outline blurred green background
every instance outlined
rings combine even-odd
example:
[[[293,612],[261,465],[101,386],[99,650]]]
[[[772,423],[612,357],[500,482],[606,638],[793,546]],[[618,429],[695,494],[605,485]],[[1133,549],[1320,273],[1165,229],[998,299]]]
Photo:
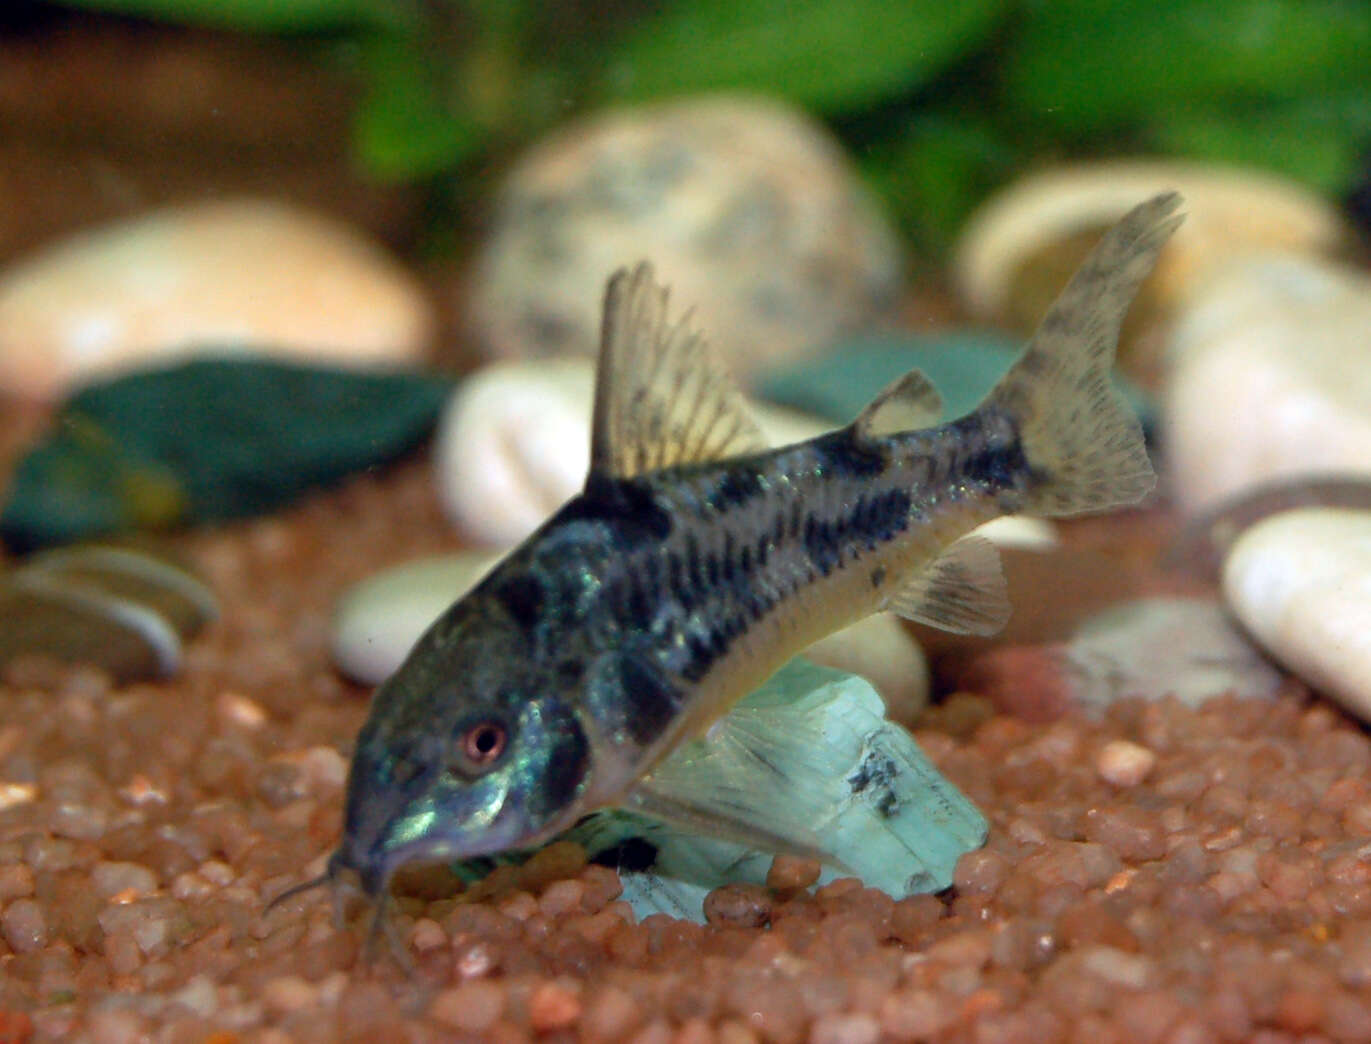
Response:
[[[610,105],[725,88],[754,90],[790,99],[826,121],[841,136],[916,246],[940,252],[976,202],[1019,170],[1047,159],[1125,153],[1171,154],[1238,163],[1276,171],[1338,198],[1353,190],[1371,147],[1371,2],[1344,0],[883,0],[397,0],[67,0],[65,6],[244,33],[284,36],[319,62],[346,68],[362,85],[351,121],[351,146],[358,168],[372,180],[423,184],[434,198],[468,195],[458,206],[478,205],[493,172],[520,147],[575,114]]]

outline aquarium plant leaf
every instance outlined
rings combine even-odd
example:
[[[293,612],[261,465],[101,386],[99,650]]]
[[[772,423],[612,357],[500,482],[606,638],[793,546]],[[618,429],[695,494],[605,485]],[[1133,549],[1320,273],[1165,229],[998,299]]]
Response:
[[[362,47],[362,65],[367,75],[367,87],[353,118],[353,143],[358,158],[372,175],[381,179],[408,179],[430,177],[453,167],[486,144],[489,132],[454,95],[456,87],[444,81],[444,71],[434,67],[434,58],[417,39],[404,35],[382,34],[371,39]],[[451,58],[455,61],[469,60],[471,55]]]
[[[416,6],[404,0],[59,0],[69,6],[178,23],[261,33],[294,32],[381,26],[397,27],[416,22]]]
[[[1193,0],[1160,6],[1148,0],[1050,0],[1026,5],[1025,18],[1008,58],[1003,88],[1004,100],[1039,123],[1073,133],[1111,127],[1127,121],[1163,119],[1171,111],[1222,99],[1293,98],[1367,82],[1367,55],[1371,53],[1371,5],[1340,0]]]
[[[14,550],[25,550],[117,532],[160,528],[192,521],[239,517],[277,509],[309,490],[398,457],[427,437],[451,388],[450,380],[417,374],[326,368],[242,356],[204,359],[129,374],[83,388],[62,406],[48,435],[18,463],[0,518],[0,538]]]
[[[606,48],[602,91],[613,100],[635,100],[721,89],[752,90],[781,95],[827,114],[854,108],[922,85],[985,39],[1008,6],[1003,0],[970,0],[952,5],[935,0],[849,0],[843,4],[823,0],[677,0],[636,21]]]

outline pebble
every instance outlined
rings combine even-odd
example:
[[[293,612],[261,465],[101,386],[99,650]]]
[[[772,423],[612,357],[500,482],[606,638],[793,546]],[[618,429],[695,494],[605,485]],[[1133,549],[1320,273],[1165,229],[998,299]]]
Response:
[[[1227,691],[1247,699],[1272,699],[1280,689],[1284,678],[1231,623],[1219,604],[1200,599],[1156,597],[1140,599],[1101,612],[1081,625],[1066,647],[1067,673],[1074,701],[1099,712],[1119,697],[1138,697],[1155,700],[1171,696],[1192,707]]]
[[[1300,186],[1271,175],[1192,162],[1137,160],[1115,160],[1061,167],[1021,179],[987,201],[968,223],[955,250],[953,279],[958,293],[976,319],[1004,323],[1024,334],[1033,331],[1047,307],[1101,233],[1140,201],[1168,188],[1181,191],[1187,217],[1163,253],[1135,308],[1156,314],[1171,312],[1198,283],[1233,259],[1257,252],[1280,249],[1321,256],[1335,253],[1350,240],[1350,231],[1334,207]]]
[[[377,685],[395,671],[423,632],[440,614],[481,580],[503,555],[491,552],[461,552],[416,560],[372,576],[344,592],[334,611],[330,634],[330,649],[335,664],[347,676],[364,685]],[[911,723],[927,703],[929,688],[928,668],[923,653],[902,622],[887,614],[876,614],[822,639],[805,653],[814,662],[865,677],[877,688],[893,720]]]
[[[421,362],[434,330],[434,318],[418,282],[378,246],[334,219],[271,200],[241,199],[188,204],[89,231],[54,244],[0,273],[0,389],[28,398],[50,401],[93,377],[179,357],[211,344],[218,350],[264,350],[296,358],[352,364],[406,365]]]
[[[1254,487],[1277,479],[1371,475],[1371,370],[1366,365],[1365,332],[1371,325],[1371,275],[1336,264],[1298,256],[1266,256],[1235,264],[1207,284],[1177,321],[1170,348],[1171,370],[1162,408],[1174,493],[1185,512],[1195,513]]]
[[[1155,766],[1157,758],[1154,752],[1143,746],[1127,740],[1112,740],[1105,744],[1097,754],[1095,763],[1097,772],[1102,779],[1117,786],[1126,787],[1135,786],[1143,781]]]
[[[202,580],[180,564],[152,552],[112,546],[91,545],[37,554],[0,578],[0,665],[25,657],[48,657],[64,662],[93,664],[119,681],[168,676],[179,671],[184,644],[218,614],[214,594]]]
[[[1276,515],[1248,529],[1234,544],[1223,566],[1223,592],[1231,609],[1245,627],[1271,655],[1318,690],[1334,698],[1364,721],[1371,720],[1371,512],[1312,507]]]
[[[694,305],[699,323],[735,372],[744,377],[769,362],[810,354],[842,334],[869,325],[874,315],[888,307],[899,287],[900,263],[896,236],[855,176],[852,165],[827,130],[797,109],[757,98],[717,95],[618,111],[569,127],[533,149],[515,168],[500,194],[491,235],[477,264],[468,305],[477,336],[490,357],[542,357],[596,353],[605,280],[615,269],[644,258],[654,261],[678,306]]]

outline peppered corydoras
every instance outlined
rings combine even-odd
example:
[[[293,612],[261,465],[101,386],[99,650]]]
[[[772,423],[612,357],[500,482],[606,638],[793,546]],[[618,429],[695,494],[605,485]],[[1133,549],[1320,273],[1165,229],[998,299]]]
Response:
[[[993,634],[1010,612],[996,551],[970,530],[1005,513],[1069,515],[1134,503],[1154,482],[1138,423],[1108,384],[1120,319],[1177,223],[1174,192],[1143,203],[1111,229],[1052,307],[1024,353],[976,411],[939,426],[937,392],[917,371],[890,385],[850,426],[792,446],[766,450],[736,388],[720,375],[688,321],[669,322],[666,294],[646,264],[614,275],[607,291],[592,433],[591,469],[584,489],[429,628],[397,672],[379,688],[352,760],[342,841],[318,884],[351,869],[367,894],[380,899],[395,869],[412,861],[457,860],[538,844],[596,808],[617,805],[729,837],[733,826],[714,808],[705,823],[686,795],[653,788],[652,767],[813,641],[879,609],[955,631]],[[750,844],[788,847],[749,828]]]

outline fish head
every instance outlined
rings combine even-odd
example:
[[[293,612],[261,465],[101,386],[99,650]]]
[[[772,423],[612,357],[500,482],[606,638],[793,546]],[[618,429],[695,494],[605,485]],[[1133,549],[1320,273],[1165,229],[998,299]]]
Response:
[[[344,868],[355,871],[366,894],[381,895],[396,869],[410,862],[459,861],[535,845],[571,825],[580,814],[580,798],[589,781],[590,745],[565,682],[538,669],[538,664],[503,656],[498,633],[481,642],[479,628],[454,645],[410,660],[377,691],[370,718],[359,735],[347,782],[343,837],[330,865],[330,876]]]

